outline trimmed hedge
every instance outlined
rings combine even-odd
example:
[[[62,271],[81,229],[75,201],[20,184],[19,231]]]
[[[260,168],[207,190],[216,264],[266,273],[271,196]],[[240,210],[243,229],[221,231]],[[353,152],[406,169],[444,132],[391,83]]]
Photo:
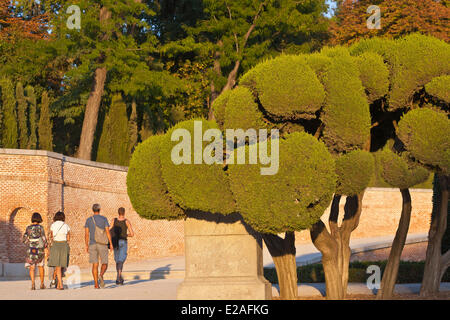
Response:
[[[277,234],[282,232],[308,229],[313,224],[318,221],[330,203],[336,185],[335,164],[325,145],[310,135],[305,133],[296,132],[287,136],[285,140],[281,139],[279,143],[279,172],[274,175],[261,175],[260,170],[261,165],[239,164],[229,165],[228,174],[230,178],[231,189],[235,197],[238,208],[244,218],[255,230],[265,233]],[[269,145],[272,140],[268,140]]]
[[[263,119],[263,114],[259,111],[258,106],[254,100],[254,97],[249,89],[245,87],[237,87],[228,94],[228,99],[225,110],[225,120],[223,126],[224,129],[244,129],[242,130],[253,129],[257,130],[267,127]]]
[[[349,196],[356,195],[363,191],[367,187],[374,172],[374,158],[370,152],[359,150],[355,150],[336,159],[336,173],[338,178],[337,181],[336,194],[345,195]]]
[[[331,62],[326,71],[324,77],[324,83],[326,91],[326,95],[325,106],[323,110],[323,122],[325,125],[323,132],[323,140],[332,153],[339,153],[359,149],[363,149],[369,140],[370,134],[371,119],[369,105],[359,75],[359,70],[354,58],[350,56],[346,48],[340,47],[334,48],[326,48],[322,50],[325,55],[332,58]]]
[[[398,284],[409,283],[421,283],[424,270],[424,262],[419,262],[401,261],[400,263],[397,281]],[[382,274],[388,261],[365,261],[363,262],[351,262],[349,269],[349,282],[360,283],[365,283],[370,275],[365,272],[370,265],[376,265],[380,267]],[[325,277],[322,264],[313,264],[309,265],[297,267],[298,283],[321,283],[325,282]],[[273,284],[278,284],[278,280],[275,268],[264,268],[264,277]],[[450,267],[444,275],[442,281],[445,282],[450,282]]]
[[[419,162],[432,168],[447,174],[450,172],[450,121],[445,113],[439,112],[426,108],[421,108],[410,111],[402,117],[398,125],[398,136],[405,146],[408,152]]]
[[[162,177],[174,202],[184,209],[189,210],[197,210],[214,213],[229,214],[235,211],[235,205],[226,175],[222,164],[216,164],[208,165],[203,162],[203,154],[198,154],[202,159],[202,164],[195,164],[194,159],[196,153],[194,147],[194,129],[195,121],[201,121],[203,134],[207,129],[220,129],[215,122],[202,119],[191,119],[193,120],[184,121],[171,128],[164,136],[160,151],[162,170]],[[190,133],[191,157],[191,164],[174,164],[171,157],[173,148],[181,142],[171,140],[172,133],[178,129],[183,129]],[[209,143],[211,142],[202,142],[202,152]]]
[[[140,216],[149,219],[165,219],[170,220],[179,219],[184,217],[184,211],[175,204],[170,197],[166,186],[162,178],[160,156],[159,156],[161,144],[164,140],[164,136],[160,135],[156,135],[150,137],[142,143],[137,146],[130,161],[127,177],[127,189],[129,197],[133,207]]]
[[[223,128],[224,123],[225,119],[225,111],[228,99],[230,96],[232,92],[232,90],[227,90],[218,96],[214,101],[212,105],[212,107],[215,119],[219,127]]]
[[[450,103],[450,75],[444,75],[446,76],[437,77],[435,78],[425,86],[427,93],[428,93],[433,96],[446,103]]]
[[[381,172],[381,176],[390,186],[402,189],[410,188],[415,185],[425,182],[428,178],[430,174],[428,170],[408,160],[405,156],[401,157],[387,148],[386,148],[376,155],[379,157]]]
[[[366,91],[369,102],[372,102],[378,99],[384,97],[388,93],[389,89],[389,70],[387,66],[384,62],[382,56],[376,53],[372,52],[366,52],[355,58],[359,69],[360,74],[360,78],[364,87]]]
[[[310,119],[315,117],[315,112],[321,108],[325,97],[325,93],[323,87],[317,78],[314,72],[308,65],[304,56],[300,55],[283,55],[257,65],[243,76],[240,81],[240,85],[247,86],[256,94],[261,104],[265,111],[274,117],[287,120],[292,119]]]

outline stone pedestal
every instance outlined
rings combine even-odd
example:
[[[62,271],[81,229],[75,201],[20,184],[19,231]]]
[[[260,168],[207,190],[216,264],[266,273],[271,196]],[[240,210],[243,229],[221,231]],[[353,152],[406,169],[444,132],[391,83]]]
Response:
[[[206,213],[190,213],[185,223],[185,247],[186,273],[184,282],[177,289],[177,299],[190,300],[204,299],[211,300],[220,300],[237,299],[258,300],[271,299],[271,285],[263,276],[262,245],[262,239],[243,223],[240,215],[236,214],[225,216]]]

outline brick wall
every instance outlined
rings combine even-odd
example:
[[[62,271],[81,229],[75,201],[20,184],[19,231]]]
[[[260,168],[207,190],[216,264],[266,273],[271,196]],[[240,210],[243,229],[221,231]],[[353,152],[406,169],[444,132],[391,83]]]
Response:
[[[182,221],[152,221],[140,218],[133,209],[127,195],[126,186],[127,168],[76,159],[49,152],[41,151],[0,149],[0,262],[24,262],[24,248],[21,242],[21,237],[27,225],[29,225],[32,212],[38,211],[43,216],[45,228],[47,231],[57,210],[63,210],[66,215],[66,222],[71,228],[71,264],[86,266],[88,262],[88,256],[85,252],[84,237],[84,225],[86,218],[92,214],[91,208],[93,203],[99,203],[102,207],[101,214],[106,216],[110,222],[117,214],[117,209],[123,206],[126,210],[126,217],[130,220],[136,235],[129,239],[129,261],[136,261],[146,259],[184,254],[184,230]]]
[[[367,238],[390,235],[395,235],[401,215],[402,203],[402,197],[399,189],[389,188],[367,188],[363,198],[363,207],[358,228],[352,232],[352,239]],[[424,189],[410,189],[412,205],[412,209],[409,234],[420,233],[428,233],[430,222],[432,206],[432,190]],[[311,239],[308,231],[303,231],[296,234],[296,243],[311,243]],[[344,212],[345,197],[340,200],[340,223]],[[322,220],[328,228],[329,208],[322,217]]]
[[[129,239],[129,261],[133,261],[184,254],[183,221],[153,221],[142,219],[133,210],[126,191],[126,178],[127,168],[76,159],[45,151],[0,149],[0,262],[22,262],[24,258],[24,248],[21,242],[21,235],[30,222],[31,214],[36,211],[41,213],[47,231],[57,210],[64,210],[67,222],[72,229],[71,252],[71,264],[86,266],[88,262],[88,257],[84,250],[84,222],[91,214],[92,203],[101,203],[102,213],[111,221],[117,214],[117,209],[122,206],[126,209],[126,216],[132,223],[136,236]],[[364,207],[359,226],[353,233],[352,238],[374,237],[394,234],[400,217],[401,207],[401,196],[399,190],[371,188],[367,190],[363,202]],[[422,233],[428,231],[431,208],[431,190],[411,190],[413,205],[410,233]],[[309,231],[297,232],[296,243],[310,243]],[[341,201],[341,211],[345,202],[344,197]],[[321,218],[326,221],[328,213]]]

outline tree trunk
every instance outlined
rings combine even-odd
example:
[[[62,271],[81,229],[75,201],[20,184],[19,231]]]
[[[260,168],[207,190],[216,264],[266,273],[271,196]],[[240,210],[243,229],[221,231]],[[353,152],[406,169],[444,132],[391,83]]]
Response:
[[[322,254],[322,263],[325,275],[326,293],[326,299],[333,300],[343,299],[344,294],[342,284],[342,274],[339,269],[342,264],[339,260],[340,252],[339,248],[340,242],[327,231],[324,223],[320,220],[312,226],[310,230],[311,238],[315,246]],[[339,205],[339,201],[337,201],[336,196],[332,203]],[[333,211],[333,204],[332,206],[332,213]]]
[[[86,160],[91,160],[92,147],[98,119],[98,115],[105,84],[107,71],[105,67],[100,67],[95,70],[94,79],[92,87],[86,105],[82,129],[79,146],[77,153],[78,158]],[[111,14],[105,6],[100,9],[99,22],[103,23],[111,17]],[[102,41],[107,39],[107,32],[101,37]],[[102,62],[105,57],[101,56],[98,60]]]
[[[87,160],[91,160],[92,147],[98,119],[98,115],[99,111],[105,83],[107,70],[103,67],[104,68],[99,68],[95,71],[94,82],[87,102],[84,116],[82,129],[79,147],[77,154],[78,158]]]
[[[312,241],[315,246],[322,254],[322,262],[325,274],[326,286],[326,298],[332,300],[345,299],[348,285],[348,274],[351,251],[349,243],[352,231],[358,226],[360,215],[362,211],[362,200],[364,193],[359,194],[361,195],[348,196],[346,200],[344,217],[341,226],[338,226],[339,206],[341,195],[335,195],[331,207],[329,221],[330,232],[329,233],[324,224],[321,220],[314,225],[310,231]]]
[[[435,206],[432,216],[431,226],[430,226],[424,273],[420,294],[421,297],[428,296],[438,293],[440,285],[442,267],[441,264],[441,247],[442,239],[446,229],[448,209],[449,189],[448,191],[449,182],[448,184],[449,177],[442,174],[438,174],[438,179],[440,190],[439,204]]]
[[[298,283],[297,273],[297,269],[295,257],[296,253],[295,244],[295,236],[294,232],[286,232],[284,239],[276,235],[268,234],[263,234],[263,239],[273,259],[275,266],[279,283],[280,291],[280,298],[284,300],[292,300],[296,298],[298,294],[297,281]]]
[[[403,203],[401,216],[394,240],[393,241],[389,257],[383,276],[380,289],[377,294],[377,299],[390,299],[393,295],[399,267],[401,255],[405,244],[409,228],[412,208],[411,199],[409,189],[401,189]]]

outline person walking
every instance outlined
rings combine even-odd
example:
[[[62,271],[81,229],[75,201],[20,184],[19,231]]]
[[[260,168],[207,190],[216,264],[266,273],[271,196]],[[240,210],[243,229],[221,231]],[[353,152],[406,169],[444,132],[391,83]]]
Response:
[[[70,228],[65,222],[65,214],[60,211],[55,214],[53,221],[54,221],[50,228],[50,241],[51,243],[49,260],[48,265],[55,268],[56,275],[57,281],[57,290],[64,290],[63,286],[62,277],[62,269],[68,267],[70,250],[69,244],[70,238]]]
[[[131,224],[129,220],[125,218],[125,210],[122,206],[118,210],[118,217],[114,219],[111,223],[112,227],[110,229],[112,239],[112,243],[114,248],[114,257],[116,264],[116,269],[117,273],[116,284],[119,285],[123,285],[124,281],[122,274],[123,266],[126,260],[127,256],[128,243],[127,240],[128,237],[133,237],[134,233]]]
[[[101,209],[99,204],[94,204],[92,208],[93,215],[88,218],[85,223],[85,239],[86,251],[89,255],[89,261],[92,265],[92,272],[94,280],[94,286],[97,290],[100,284],[101,289],[105,286],[103,277],[108,267],[108,243],[110,248],[111,252],[114,250],[109,229],[110,226],[106,217],[99,214]],[[101,263],[100,276],[98,272],[99,259]]]
[[[22,240],[24,244],[28,245],[25,267],[29,268],[29,272],[32,284],[31,290],[35,290],[35,267],[37,266],[39,270],[40,279],[41,283],[40,289],[45,289],[44,279],[45,273],[44,268],[44,264],[45,256],[48,255],[48,244],[44,228],[40,225],[43,221],[41,215],[36,212],[32,214],[31,221],[31,225],[27,226]]]

